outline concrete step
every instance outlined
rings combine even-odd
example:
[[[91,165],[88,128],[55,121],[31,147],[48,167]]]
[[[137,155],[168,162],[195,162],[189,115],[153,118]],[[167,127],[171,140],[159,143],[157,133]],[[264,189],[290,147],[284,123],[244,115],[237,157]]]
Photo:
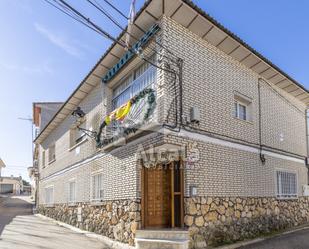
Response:
[[[188,249],[188,246],[189,240],[175,240],[165,239],[153,239],[145,238],[147,239],[141,238],[136,238],[135,240],[137,249]]]
[[[138,230],[136,234],[135,243],[136,241],[136,248],[139,249],[186,249],[188,248],[189,240],[189,235],[188,231],[182,230]]]
[[[180,239],[189,240],[189,232],[186,230],[173,230],[163,229],[161,230],[157,229],[149,230],[151,229],[147,229],[143,230],[138,230],[137,229],[135,238],[142,238],[161,239]]]

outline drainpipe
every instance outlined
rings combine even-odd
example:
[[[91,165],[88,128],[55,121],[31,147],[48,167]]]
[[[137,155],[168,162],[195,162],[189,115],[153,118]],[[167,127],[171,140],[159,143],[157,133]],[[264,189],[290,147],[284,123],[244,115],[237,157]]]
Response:
[[[258,112],[259,118],[258,116],[259,122],[259,143],[260,159],[263,165],[264,164],[266,160],[264,154],[262,152],[262,122],[261,117],[262,119],[261,108],[261,82],[262,78],[259,78],[258,81]]]
[[[180,127],[182,127],[183,123],[183,61],[180,57],[178,60],[179,66],[179,95],[180,99],[179,103],[180,105],[179,109],[180,115]]]

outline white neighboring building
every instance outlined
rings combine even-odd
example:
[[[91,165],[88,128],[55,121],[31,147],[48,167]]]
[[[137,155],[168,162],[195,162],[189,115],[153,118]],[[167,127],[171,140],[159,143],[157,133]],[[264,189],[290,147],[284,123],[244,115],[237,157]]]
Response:
[[[22,178],[20,177],[16,177],[10,176],[12,177],[1,177],[0,180],[0,194],[13,194],[20,195],[23,190],[23,185]]]

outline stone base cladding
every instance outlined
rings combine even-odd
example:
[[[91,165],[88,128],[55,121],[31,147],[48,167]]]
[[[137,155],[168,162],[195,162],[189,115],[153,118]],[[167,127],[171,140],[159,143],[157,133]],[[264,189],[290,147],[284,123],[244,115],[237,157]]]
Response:
[[[190,248],[203,248],[207,246],[213,246],[225,243],[256,237],[260,235],[307,223],[309,222],[309,197],[301,197],[296,199],[284,200],[267,197],[263,198],[251,197],[220,198],[212,197],[195,197],[185,199],[185,223],[189,230],[191,239],[190,244]]]
[[[98,205],[94,205],[87,203],[79,203],[73,206],[66,204],[56,204],[52,207],[41,205],[39,208],[39,213],[54,219],[77,227],[81,229],[96,233],[110,238],[120,242],[127,243],[133,246],[136,231],[139,227],[141,222],[141,217],[140,213],[141,207],[140,200],[118,200],[114,201],[104,201]],[[82,211],[79,218],[79,211]],[[80,217],[82,221],[78,221]]]

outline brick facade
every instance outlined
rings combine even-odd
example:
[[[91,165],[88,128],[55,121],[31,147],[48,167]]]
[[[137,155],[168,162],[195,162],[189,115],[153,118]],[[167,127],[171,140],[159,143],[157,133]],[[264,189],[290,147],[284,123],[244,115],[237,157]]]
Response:
[[[59,126],[54,129],[40,146],[40,159],[43,150],[47,150],[52,143],[56,142],[56,161],[49,164],[47,158],[45,167],[40,163],[39,203],[44,214],[57,218],[62,216],[51,211],[44,211],[44,189],[48,186],[54,186],[54,201],[56,207],[68,205],[68,181],[75,178],[77,190],[76,202],[80,205],[91,205],[91,173],[102,169],[104,192],[103,201],[140,200],[141,192],[140,165],[136,158],[139,144],[145,148],[164,144],[183,145],[187,148],[195,142],[199,153],[199,160],[190,168],[184,169],[185,197],[190,198],[190,186],[197,187],[197,198],[213,197],[218,198],[276,198],[276,186],[275,171],[279,169],[295,172],[297,176],[297,191],[299,198],[303,195],[302,186],[308,184],[307,169],[303,161],[306,154],[306,140],[305,105],[265,80],[260,78],[257,74],[170,18],[163,17],[161,21],[162,31],[156,39],[160,39],[164,45],[183,60],[183,120],[190,116],[190,107],[198,107],[201,113],[201,120],[199,124],[192,124],[178,133],[162,129],[159,133],[155,132],[138,138],[121,147],[108,152],[96,148],[95,142],[90,138],[75,148],[70,148],[70,130],[75,120],[69,115]],[[109,85],[100,84],[79,104],[85,112],[87,128],[97,129],[103,117],[111,108],[112,89]],[[171,104],[168,97],[172,96],[169,75],[158,69],[157,98],[157,119],[163,124]],[[250,110],[250,121],[239,120],[233,116],[235,97],[238,93],[251,99]],[[261,120],[261,141],[266,160],[264,164],[260,161],[260,133],[259,120]],[[197,234],[202,234],[193,216],[192,223],[186,223],[191,230],[198,229]],[[135,230],[125,239],[119,240],[132,243]],[[239,232],[235,239],[246,238]],[[141,221],[136,219],[137,227],[141,227]],[[260,109],[259,113],[259,85],[260,87]],[[102,233],[98,229],[92,228],[95,232]],[[171,122],[175,121],[172,114]],[[172,112],[178,111],[172,107]],[[69,223],[76,225],[75,221]],[[104,235],[112,234],[103,232]],[[228,238],[233,240],[233,236]]]

